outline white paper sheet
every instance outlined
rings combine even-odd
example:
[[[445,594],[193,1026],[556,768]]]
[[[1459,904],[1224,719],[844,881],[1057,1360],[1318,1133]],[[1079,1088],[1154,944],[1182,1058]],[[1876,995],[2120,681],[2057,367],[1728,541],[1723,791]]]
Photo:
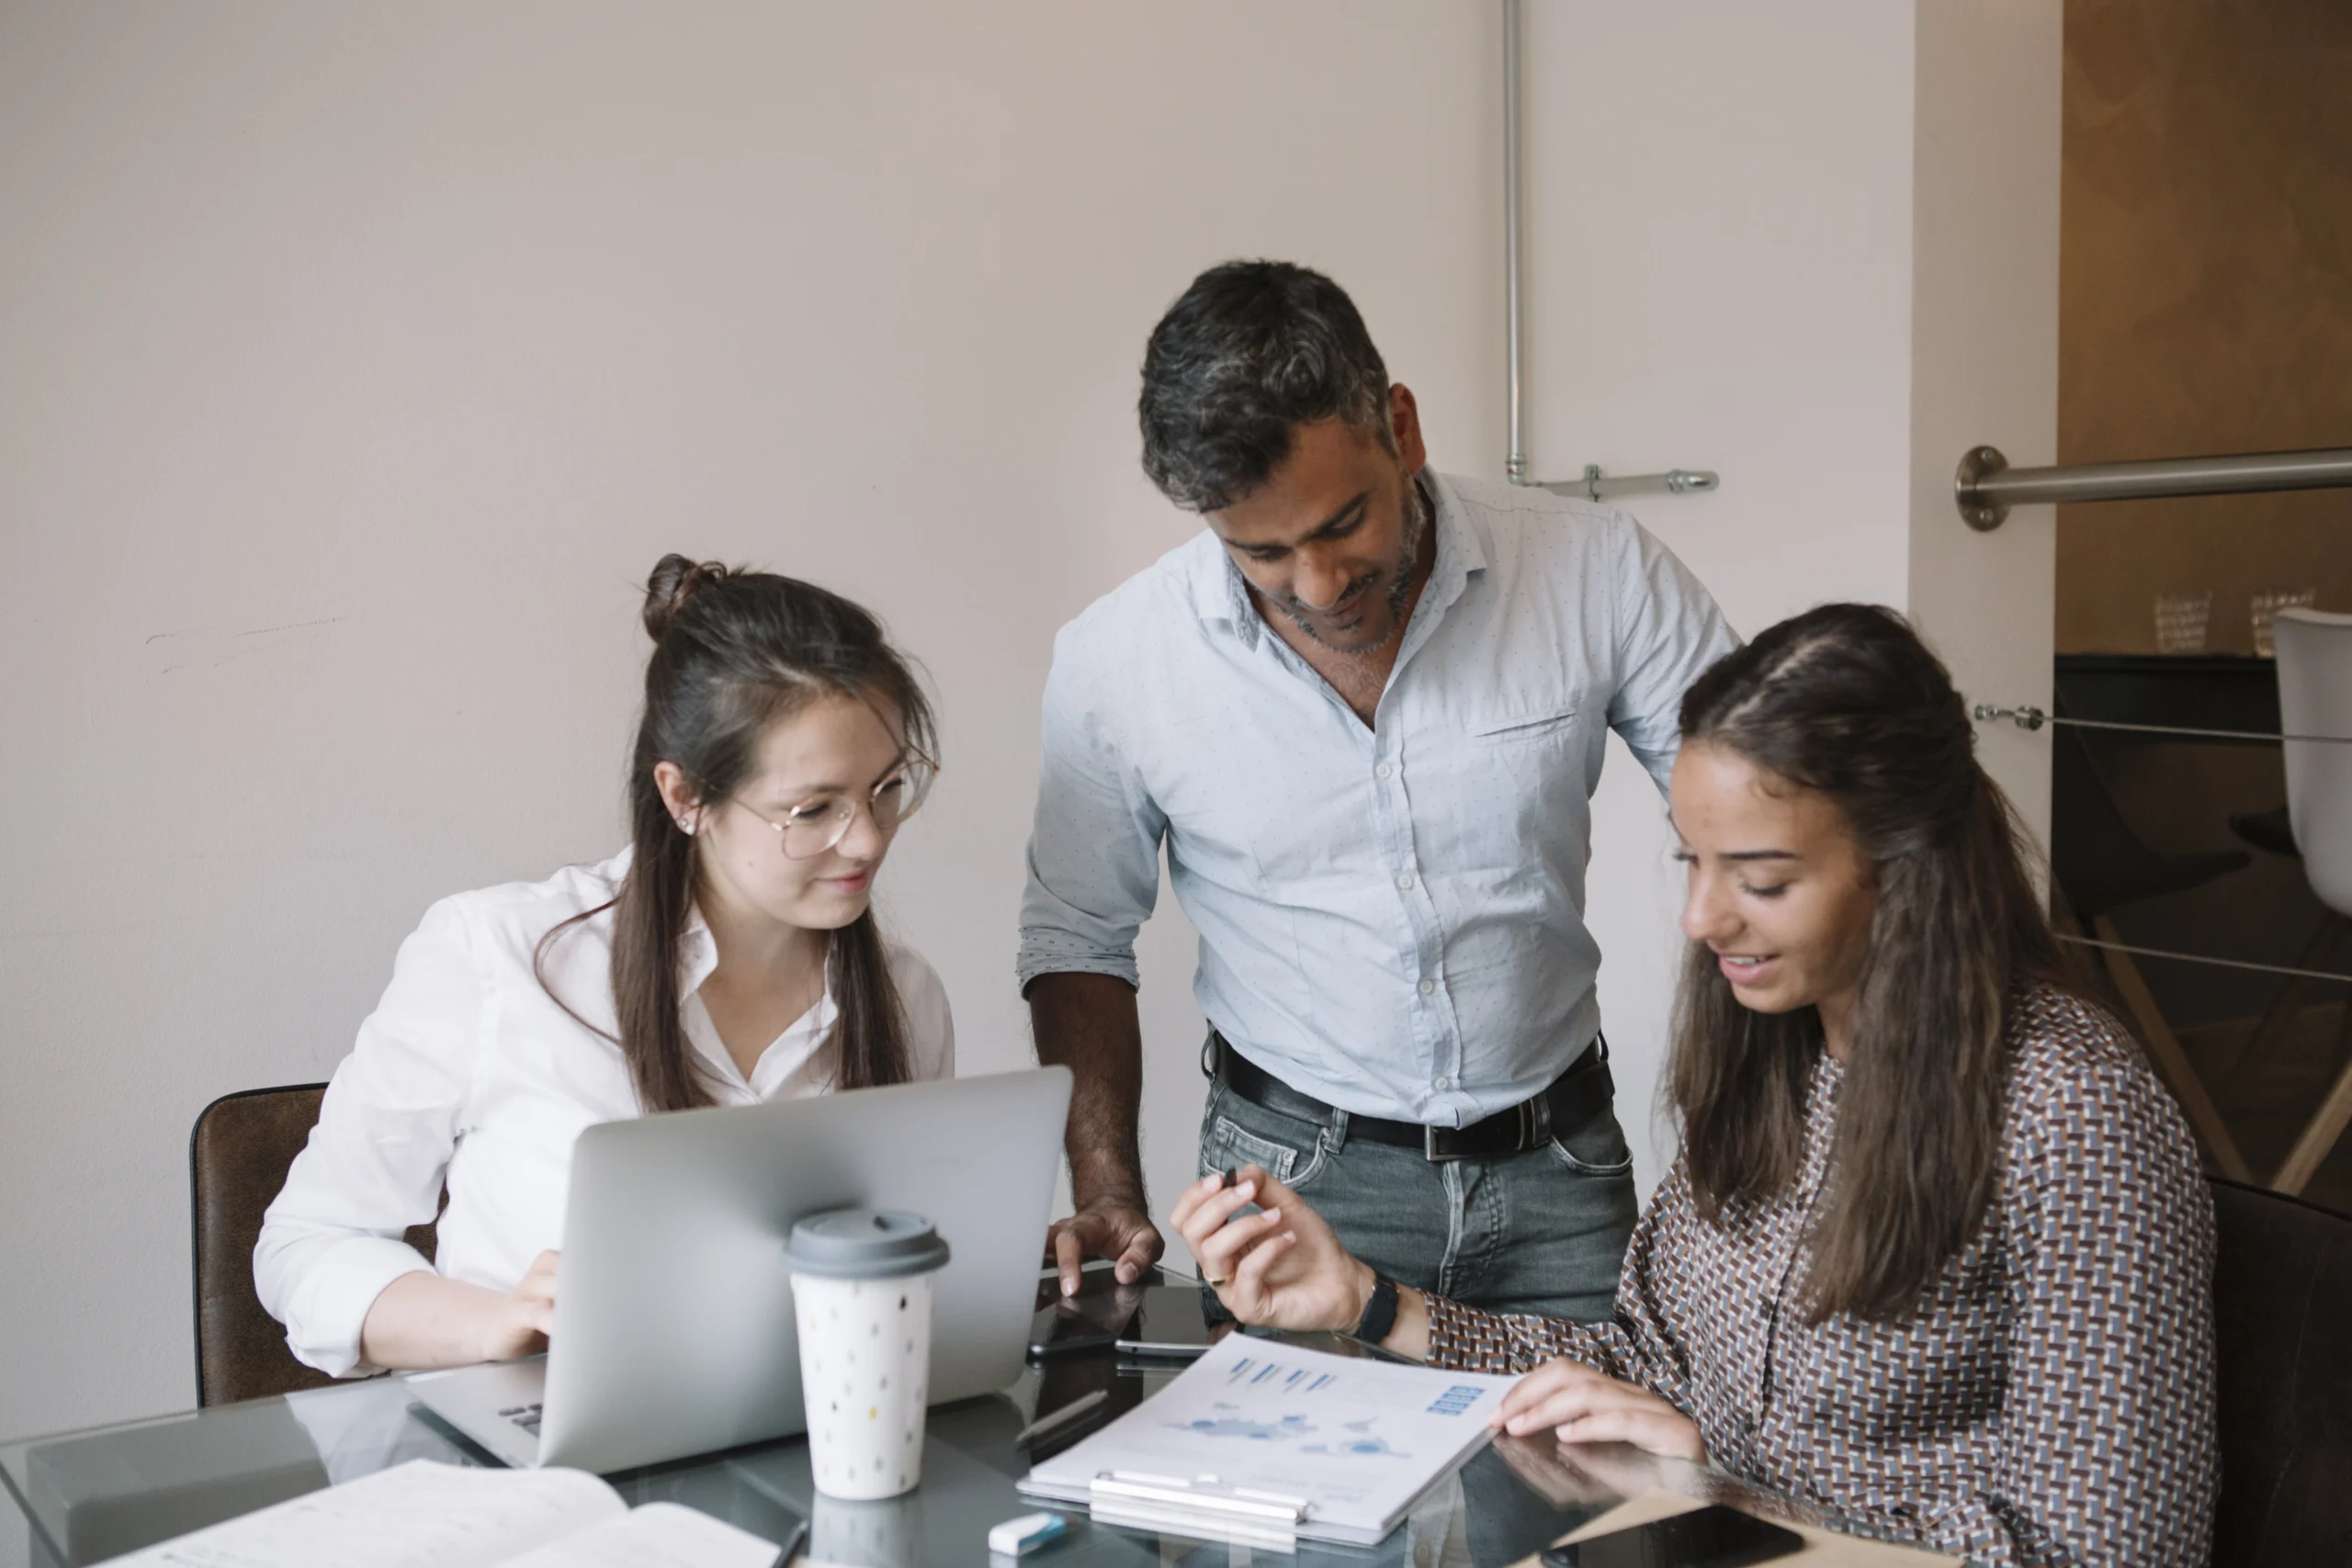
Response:
[[[304,1568],[333,1562],[340,1568],[493,1568],[516,1553],[628,1511],[616,1492],[592,1474],[560,1468],[523,1471],[470,1469],[420,1460],[318,1492],[111,1561],[115,1568]]]
[[[776,1545],[695,1510],[669,1503],[645,1504],[621,1518],[608,1520],[511,1560],[503,1568],[772,1568],[781,1552]]]

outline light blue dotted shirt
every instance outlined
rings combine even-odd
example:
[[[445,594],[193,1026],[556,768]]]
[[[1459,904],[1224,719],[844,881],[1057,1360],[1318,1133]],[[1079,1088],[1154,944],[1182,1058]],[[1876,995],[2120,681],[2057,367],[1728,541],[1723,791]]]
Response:
[[[1206,530],[1099,601],[1059,633],[1044,701],[1041,782],[1022,914],[1018,979],[1079,970],[1137,980],[1133,939],[1155,906],[1163,842],[1173,892],[1201,934],[1194,993],[1207,1018],[1239,1052],[1289,1085],[1347,1111],[1435,1125],[1464,1125],[1541,1091],[1595,1038],[1600,949],[1583,920],[1592,795],[1613,728],[1663,789],[1676,750],[1681,694],[1736,641],[1708,593],[1671,553],[1624,513],[1532,489],[1423,473],[1435,507],[1436,559],[1370,728],[1257,615],[1238,570]]]

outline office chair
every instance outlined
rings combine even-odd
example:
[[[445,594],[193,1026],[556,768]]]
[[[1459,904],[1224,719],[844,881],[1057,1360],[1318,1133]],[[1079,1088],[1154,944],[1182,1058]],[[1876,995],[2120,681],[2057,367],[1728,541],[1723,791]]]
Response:
[[[255,1294],[252,1263],[265,1213],[283,1187],[288,1170],[316,1122],[326,1085],[310,1084],[231,1093],[208,1105],[194,1123],[190,1142],[196,1360],[198,1404],[207,1406],[326,1385],[334,1380],[295,1359],[286,1344],[284,1328],[264,1310]],[[435,1251],[434,1226],[411,1226],[405,1238],[429,1259]]]
[[[2218,1103],[2230,1104],[2245,1077],[2271,1057],[2302,1011],[2327,984],[2303,976],[2283,979],[2278,994],[2245,1043],[2218,1073],[2214,1097]],[[2267,811],[2230,813],[2229,827],[2242,840],[2267,852],[2299,862],[2303,858],[2294,838],[2288,807],[2282,806]],[[2352,918],[2324,908],[2318,925],[2294,961],[2296,969],[2325,970],[2347,938],[2352,938]]]
[[[2287,739],[2283,743],[2291,829],[2312,891],[2336,918],[2352,917],[2352,615],[2296,609],[2282,611],[2274,622],[2282,728],[2288,736],[2337,737],[2345,739]],[[2326,1097],[2271,1182],[2276,1190],[2296,1194],[2308,1183],[2352,1119],[2352,1062],[2345,1062]],[[2352,1000],[2348,1000],[2336,1041],[2338,1055],[2352,1043]]]
[[[2218,1246],[2214,1296],[2219,1378],[2218,1425],[2222,1474],[2211,1562],[2214,1568],[2276,1568],[2342,1562],[2352,1537],[2352,1338],[2343,1329],[2352,1319],[2352,1218],[2248,1185],[2212,1179]]]
[[[2052,727],[2052,824],[2050,864],[2063,907],[2062,923],[2083,922],[2105,946],[2090,950],[2135,1024],[2143,1044],[2224,1177],[2243,1180],[2251,1178],[2243,1156],[2129,953],[2121,951],[2110,910],[2139,899],[2196,887],[2250,863],[2245,851],[2174,853],[2157,851],[2137,834],[2117,806],[2077,730],[2064,724]]]

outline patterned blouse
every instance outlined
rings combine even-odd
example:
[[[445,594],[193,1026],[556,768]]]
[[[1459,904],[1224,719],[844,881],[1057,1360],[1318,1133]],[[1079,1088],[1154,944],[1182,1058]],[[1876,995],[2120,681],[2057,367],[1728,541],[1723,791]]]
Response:
[[[1999,1191],[1979,1233],[1943,1271],[1917,1314],[1893,1325],[1840,1315],[1810,1325],[1802,1302],[1807,1218],[1821,1190],[1844,1068],[1823,1055],[1808,1087],[1803,1168],[1792,1190],[1772,1201],[1729,1205],[1716,1224],[1701,1219],[1679,1159],[1633,1234],[1611,1321],[1594,1325],[1495,1314],[1430,1298],[1431,1364],[1514,1373],[1562,1356],[1654,1391],[1694,1420],[1716,1465],[1884,1534],[1992,1564],[2124,1564],[2205,1568],[2218,1479],[2211,1282],[2215,1242],[2210,1197],[2186,1122],[2127,1033],[2096,1007],[2047,989],[2030,996],[2012,1021]]]

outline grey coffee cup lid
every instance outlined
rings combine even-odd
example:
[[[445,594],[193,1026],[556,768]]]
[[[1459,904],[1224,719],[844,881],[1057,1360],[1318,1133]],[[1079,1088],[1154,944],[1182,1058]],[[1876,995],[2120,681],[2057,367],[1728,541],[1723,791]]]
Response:
[[[920,1274],[944,1266],[949,1259],[949,1247],[927,1219],[909,1213],[844,1208],[808,1216],[795,1223],[785,1250],[787,1266],[795,1272],[825,1278],[883,1279]]]

